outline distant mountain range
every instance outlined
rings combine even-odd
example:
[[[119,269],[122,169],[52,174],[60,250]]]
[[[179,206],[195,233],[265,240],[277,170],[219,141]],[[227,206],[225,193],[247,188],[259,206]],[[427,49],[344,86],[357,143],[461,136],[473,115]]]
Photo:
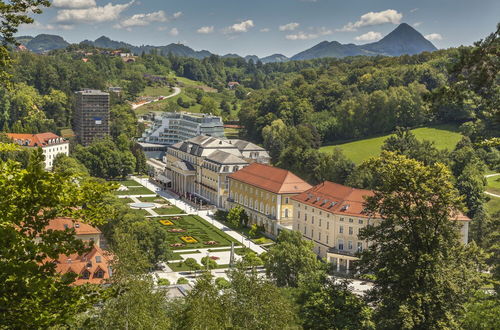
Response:
[[[289,58],[281,54],[274,54],[266,57],[260,58],[254,55],[245,56],[244,59],[248,61],[251,59],[255,62],[259,60],[265,63],[285,62],[291,60],[302,60],[329,57],[341,58],[349,56],[365,55],[370,56],[382,55],[387,56],[398,56],[406,54],[412,55],[427,51],[433,51],[438,50],[434,45],[415,29],[406,23],[402,23],[394,30],[382,39],[376,42],[362,45],[348,44],[342,44],[336,41],[324,41]],[[81,43],[101,48],[118,49],[128,49],[135,54],[149,53],[154,50],[160,54],[166,55],[170,53],[179,56],[190,57],[200,59],[213,55],[214,54],[206,50],[197,51],[185,45],[173,43],[165,46],[153,46],[149,45],[135,46],[127,43],[112,40],[107,37],[103,36],[93,41],[85,40]],[[18,41],[34,52],[41,53],[56,49],[66,48],[69,44],[62,37],[55,35],[41,34],[35,37],[27,36],[17,37]],[[242,58],[239,54],[227,54],[222,57],[229,58]]]

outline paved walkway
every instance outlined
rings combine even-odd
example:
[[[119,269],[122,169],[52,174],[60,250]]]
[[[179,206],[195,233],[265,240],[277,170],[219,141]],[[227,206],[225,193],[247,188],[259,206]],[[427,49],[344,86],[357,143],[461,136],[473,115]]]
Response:
[[[188,204],[181,200],[176,196],[167,191],[163,191],[160,187],[152,183],[146,178],[141,178],[134,176],[130,178],[134,180],[147,188],[153,191],[157,194],[167,199],[169,202],[183,210],[188,214],[196,215],[208,222],[220,230],[242,243],[242,245],[249,248],[253,251],[258,254],[265,252],[265,249],[254,243],[237,232],[231,229],[213,218],[210,214],[211,211],[201,211],[197,210]]]
[[[133,104],[131,105],[133,110],[135,110],[139,108],[144,105],[156,102],[174,97],[180,94],[181,93],[181,89],[178,87],[173,87],[174,92],[171,94],[167,96],[160,96],[151,101],[146,102],[137,104]]]

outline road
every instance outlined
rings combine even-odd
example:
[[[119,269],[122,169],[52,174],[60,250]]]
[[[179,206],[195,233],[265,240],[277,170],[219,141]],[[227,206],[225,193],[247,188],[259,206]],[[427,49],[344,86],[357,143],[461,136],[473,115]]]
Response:
[[[500,198],[500,195],[496,194],[486,191],[485,190],[485,194],[498,198]],[[491,178],[489,177],[499,176],[500,174],[500,173],[497,173],[493,174],[485,175],[485,178]]]
[[[135,110],[140,107],[145,105],[148,104],[156,102],[177,96],[178,95],[181,93],[181,89],[178,87],[173,87],[174,92],[171,94],[167,96],[160,96],[155,99],[151,101],[146,102],[139,104],[132,104],[132,109]]]

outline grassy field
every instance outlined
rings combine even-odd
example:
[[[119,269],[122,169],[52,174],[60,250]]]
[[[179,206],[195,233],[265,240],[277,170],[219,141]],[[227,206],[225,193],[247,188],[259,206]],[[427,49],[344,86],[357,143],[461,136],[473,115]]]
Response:
[[[184,214],[186,213],[179,208],[175,206],[173,206],[169,208],[154,208],[153,211],[160,215],[169,215],[180,214]]]
[[[128,188],[128,190],[120,191],[114,191],[114,194],[119,196],[132,195],[149,195],[154,194],[154,192],[141,185],[141,184],[133,180],[124,180],[122,181],[112,181],[115,183],[120,184]]]
[[[165,218],[173,223],[173,225],[161,225],[167,233],[169,244],[181,243],[185,246],[171,248],[175,250],[205,248],[230,246],[233,241],[237,246],[239,243],[231,237],[211,225],[204,220],[196,216],[188,215],[190,216],[183,216],[179,219],[169,218]],[[184,236],[190,236],[196,240],[196,242],[190,243],[185,242],[180,238]],[[183,229],[187,231],[180,233],[167,232],[171,229]],[[219,243],[215,245],[204,245],[208,241],[215,241]],[[156,218],[155,221],[161,221]]]
[[[496,175],[498,176],[494,176],[487,178],[488,185],[487,186],[487,191],[495,194],[500,195],[500,175]]]
[[[487,202],[486,206],[488,211],[490,215],[496,214],[496,213],[500,212],[500,198],[498,198],[491,196],[487,196],[490,198],[489,202]]]
[[[380,136],[356,141],[321,147],[320,150],[327,153],[331,152],[335,147],[341,148],[345,155],[355,163],[358,164],[371,157],[375,157],[379,155],[384,141],[392,134]],[[460,140],[462,136],[457,130],[457,127],[452,125],[439,125],[437,126],[413,129],[412,132],[416,136],[418,140],[429,140],[434,142],[436,147],[441,150],[447,149],[452,150]]]

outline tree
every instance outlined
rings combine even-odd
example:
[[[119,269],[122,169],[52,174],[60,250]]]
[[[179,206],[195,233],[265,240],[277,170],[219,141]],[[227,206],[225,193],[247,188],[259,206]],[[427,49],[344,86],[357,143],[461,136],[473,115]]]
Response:
[[[201,107],[200,112],[206,114],[220,115],[220,111],[216,101],[213,99],[209,97],[204,96],[201,100]]]
[[[313,242],[303,239],[300,232],[285,230],[278,236],[276,244],[270,248],[265,261],[266,274],[271,277],[276,283],[280,287],[284,286],[297,287],[300,277],[311,273],[317,270],[320,266],[316,255],[313,251]]]
[[[236,206],[231,209],[228,214],[226,218],[228,223],[235,227],[243,227],[247,225],[249,219],[247,214],[244,209],[240,206]]]
[[[200,269],[201,268],[200,266],[194,258],[188,258],[183,262],[185,266],[186,266],[192,271],[196,271]]]
[[[373,290],[367,295],[375,307],[374,318],[378,328],[430,329],[441,328],[457,328],[463,313],[463,305],[469,299],[480,283],[476,269],[480,264],[480,257],[474,244],[465,246],[461,243],[458,225],[454,221],[462,205],[460,196],[452,183],[452,177],[447,167],[439,163],[427,166],[421,162],[388,152],[384,152],[381,158],[369,160],[364,166],[369,168],[383,178],[377,186],[374,195],[367,198],[366,207],[367,214],[382,219],[379,223],[367,226],[360,231],[359,238],[372,242],[369,248],[362,252],[359,268],[364,275],[370,273],[376,276]]]
[[[249,267],[253,268],[264,265],[262,260],[255,252],[251,251],[244,255],[242,259],[242,263],[245,267]]]
[[[68,175],[76,177],[88,177],[89,175],[87,168],[76,159],[61,153],[56,156],[54,160],[52,169],[53,171],[61,174]]]
[[[304,329],[373,329],[374,325],[371,321],[371,309],[362,299],[352,292],[347,281],[340,281],[334,278],[328,277],[325,272],[321,271],[313,274],[309,277],[302,279],[298,288],[297,301],[299,308],[299,314],[301,318]]]
[[[201,260],[201,264],[203,265],[205,269],[209,269],[209,270],[217,268],[217,264],[215,260],[214,260],[209,257],[203,257]]]
[[[41,7],[46,6],[44,7],[50,6],[50,2],[47,0],[20,0],[16,1],[0,1],[0,15],[1,19],[0,32],[0,39],[2,39],[4,44],[10,43],[15,45],[16,41],[14,36],[17,31],[18,26],[22,24],[30,24],[34,22],[34,19],[28,15],[29,13],[40,14],[42,11]],[[7,82],[10,77],[6,70],[9,66],[10,62],[10,56],[5,46],[0,45],[0,82]]]
[[[88,250],[88,245],[76,238],[73,228],[62,231],[45,230],[51,220],[58,217],[70,217],[78,221],[94,224],[102,222],[109,211],[105,199],[111,188],[94,180],[79,182],[69,174],[43,171],[43,152],[39,149],[32,154],[27,169],[22,169],[19,163],[12,161],[0,162],[0,238],[0,270],[0,327],[10,328],[46,328],[53,325],[64,324],[75,316],[75,311],[84,311],[92,305],[95,296],[90,287],[71,286],[78,274],[72,273],[61,275],[57,272],[55,260],[61,255],[82,254]],[[13,147],[0,143],[0,150]]]
[[[466,311],[465,317],[460,327],[467,330],[486,329],[496,329],[500,328],[500,320],[498,316],[500,315],[500,300],[498,296],[478,291],[474,297],[474,299],[465,306]]]

